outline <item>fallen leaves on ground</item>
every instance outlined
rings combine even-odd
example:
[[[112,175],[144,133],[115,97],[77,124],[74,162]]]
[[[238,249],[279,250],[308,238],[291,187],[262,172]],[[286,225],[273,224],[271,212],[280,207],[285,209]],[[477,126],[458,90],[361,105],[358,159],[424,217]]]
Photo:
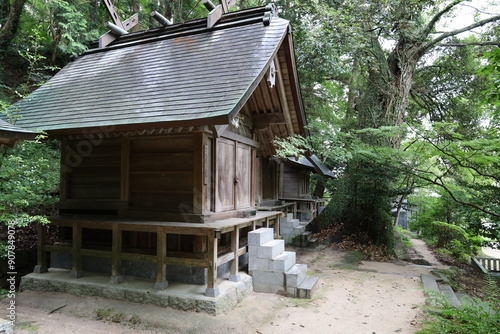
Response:
[[[332,242],[329,247],[347,250],[353,250],[361,252],[364,260],[385,261],[393,259],[393,257],[387,255],[387,249],[386,245],[375,245],[371,239],[365,234],[361,234],[357,235],[345,235],[340,242]],[[344,230],[344,224],[334,224],[314,235],[317,238],[321,241],[337,236],[341,235]]]

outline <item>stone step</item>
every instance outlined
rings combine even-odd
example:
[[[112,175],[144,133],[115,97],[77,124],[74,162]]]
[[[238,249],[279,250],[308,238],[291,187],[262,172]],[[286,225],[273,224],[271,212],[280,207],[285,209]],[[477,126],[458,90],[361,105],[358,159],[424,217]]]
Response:
[[[424,287],[424,291],[431,291],[438,294],[440,293],[440,290],[437,283],[435,278],[433,276],[429,275],[422,275],[421,278]]]
[[[313,248],[317,247],[319,243],[319,239],[317,238],[311,238],[307,243],[307,247],[309,248]]]
[[[262,259],[272,259],[283,253],[285,249],[285,244],[284,240],[271,240],[260,246],[250,246],[249,244],[249,249],[250,257],[254,257]]]
[[[286,251],[274,258],[270,261],[268,270],[272,272],[279,272],[283,273],[287,272],[290,268],[296,264],[296,254],[297,253],[293,252]]]
[[[457,297],[455,293],[449,284],[441,284],[440,288],[441,292],[449,303],[454,307],[459,308],[463,305],[461,303],[460,301]]]
[[[308,242],[312,237],[312,233],[309,231],[304,231],[300,236],[300,247],[307,247]]]
[[[285,276],[282,272],[256,271],[258,270],[252,272],[252,279],[253,289],[255,292],[274,293],[285,293]]]
[[[303,235],[301,234],[305,233],[305,227],[303,226],[298,226],[293,229],[293,234],[296,235]]]
[[[315,292],[318,287],[319,277],[311,276],[307,276],[297,289],[297,293],[296,297],[299,298],[307,299],[311,299]]]
[[[294,227],[290,227],[292,228],[287,227],[287,228],[280,227],[280,235],[292,235],[294,236],[302,234],[305,230],[303,226],[298,226]]]
[[[271,228],[259,228],[259,229],[252,231],[248,233],[248,245],[251,246],[260,246],[274,239],[274,230]]]
[[[287,213],[285,217],[281,217],[280,219],[280,223],[282,222],[286,222],[294,219],[293,217],[293,213]]]
[[[280,228],[292,228],[296,227],[300,225],[300,223],[298,219],[291,219],[293,220],[286,221],[284,222],[280,221]]]
[[[285,274],[285,280],[286,288],[298,288],[299,286],[304,280],[307,276],[307,265],[305,264],[294,264]]]

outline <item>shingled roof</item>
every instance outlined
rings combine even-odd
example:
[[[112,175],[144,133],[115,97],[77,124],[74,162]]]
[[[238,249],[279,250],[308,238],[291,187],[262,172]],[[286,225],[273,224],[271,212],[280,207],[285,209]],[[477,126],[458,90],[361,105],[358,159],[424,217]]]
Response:
[[[18,140],[31,140],[35,138],[38,134],[34,132],[15,126],[7,122],[0,119],[0,147],[4,145],[10,147],[14,147]]]
[[[112,126],[125,129],[129,126],[138,124],[152,127],[156,125],[185,126],[228,124],[244,105],[261,81],[283,42],[291,34],[289,22],[278,17],[273,17],[269,25],[263,25],[264,8],[225,14],[217,25],[209,29],[205,26],[207,19],[125,35],[104,49],[92,49],[66,66],[50,80],[17,106],[21,116],[17,124],[26,128],[57,132],[65,130]],[[293,110],[300,115],[294,115],[294,126],[303,129],[303,112],[301,106]],[[289,72],[290,80],[296,80],[296,74]],[[298,90],[298,83],[288,90]]]

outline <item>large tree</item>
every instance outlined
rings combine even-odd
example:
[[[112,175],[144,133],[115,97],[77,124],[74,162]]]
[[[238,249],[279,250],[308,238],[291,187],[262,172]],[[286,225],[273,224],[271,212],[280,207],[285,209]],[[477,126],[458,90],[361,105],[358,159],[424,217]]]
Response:
[[[330,1],[318,3],[314,1],[297,3],[286,1],[281,5],[286,14],[296,25],[295,33],[302,81],[309,114],[321,119],[326,99],[323,93],[327,85],[336,86],[337,100],[341,95],[345,101],[345,110],[331,107],[342,120],[331,128],[344,131],[342,135],[337,131],[335,138],[344,137],[343,147],[352,154],[345,154],[343,176],[337,183],[334,199],[326,212],[333,211],[333,218],[344,222],[354,231],[367,233],[376,241],[390,245],[392,220],[389,215],[395,196],[409,192],[408,187],[400,187],[401,183],[395,183],[402,171],[398,163],[389,157],[398,155],[405,132],[396,130],[408,121],[408,108],[417,71],[432,63],[432,52],[446,48],[458,48],[456,37],[462,33],[493,25],[500,20],[500,14],[487,14],[458,28],[447,28],[443,23],[470,3],[464,0],[442,1],[409,0],[401,1],[372,1],[368,0],[346,1]],[[484,36],[480,39],[466,43],[487,46],[498,45],[498,40],[489,40]],[[324,133],[321,129],[311,129],[314,134]],[[332,142],[329,132],[328,142]]]

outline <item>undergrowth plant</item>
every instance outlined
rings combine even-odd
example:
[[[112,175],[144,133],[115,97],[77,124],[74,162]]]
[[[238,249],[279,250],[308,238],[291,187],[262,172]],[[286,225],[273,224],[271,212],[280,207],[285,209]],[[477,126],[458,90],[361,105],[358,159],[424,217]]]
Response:
[[[476,298],[470,303],[457,308],[448,303],[445,298],[433,297],[426,310],[428,313],[428,320],[424,322],[424,328],[416,334],[433,334],[437,333],[444,334],[497,334],[500,328],[500,290],[495,279],[488,274],[485,279],[485,291],[487,295],[484,301]]]

